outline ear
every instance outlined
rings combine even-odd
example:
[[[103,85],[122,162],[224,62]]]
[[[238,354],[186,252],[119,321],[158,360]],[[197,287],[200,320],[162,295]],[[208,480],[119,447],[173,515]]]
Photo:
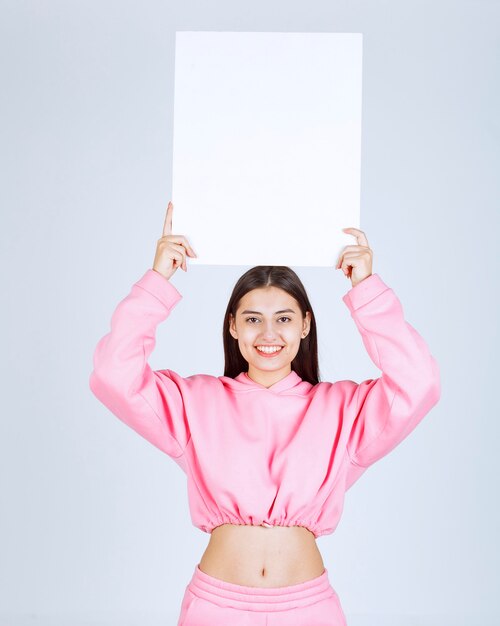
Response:
[[[307,310],[303,323],[303,333],[308,334],[309,334],[310,330],[311,318],[311,312]]]
[[[229,331],[233,338],[237,339],[237,333],[234,326],[234,318],[232,314],[230,312],[229,317]]]

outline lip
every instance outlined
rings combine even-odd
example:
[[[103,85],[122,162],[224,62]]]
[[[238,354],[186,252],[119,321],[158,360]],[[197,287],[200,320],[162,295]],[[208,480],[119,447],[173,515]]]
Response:
[[[284,346],[277,346],[281,348],[281,349],[277,351],[267,354],[258,350],[256,346],[254,346],[256,351],[259,355],[260,356],[264,358],[272,358],[278,356],[281,352]],[[264,344],[258,344],[261,345],[266,345]]]

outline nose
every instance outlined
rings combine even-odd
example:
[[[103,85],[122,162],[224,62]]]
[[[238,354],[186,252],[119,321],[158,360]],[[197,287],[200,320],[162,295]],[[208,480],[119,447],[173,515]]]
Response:
[[[272,339],[277,337],[279,333],[276,332],[276,329],[274,324],[273,321],[268,321],[267,324],[266,322],[262,331],[262,336],[267,339],[271,338]]]

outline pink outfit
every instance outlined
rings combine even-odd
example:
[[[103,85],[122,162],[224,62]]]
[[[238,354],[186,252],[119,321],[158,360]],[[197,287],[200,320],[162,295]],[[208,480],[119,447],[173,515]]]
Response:
[[[302,626],[306,624],[310,626],[346,626],[345,615],[338,596],[330,582],[327,568],[320,576],[304,582],[284,587],[264,588],[239,585],[215,578],[200,570],[197,564],[193,575],[185,591],[181,606],[178,626]]]
[[[147,361],[155,345],[155,332],[159,323],[165,320],[182,296],[173,284],[156,271],[148,269],[114,310],[110,331],[97,343],[90,383],[91,392],[117,417],[173,459],[187,475],[188,497],[192,523],[207,534],[223,523],[261,525],[306,526],[316,537],[334,532],[341,516],[345,492],[368,467],[387,454],[410,434],[440,398],[440,377],[438,365],[421,336],[405,319],[399,299],[377,274],[372,274],[347,292],[343,297],[371,358],[383,374],[378,378],[365,380],[359,384],[351,380],[312,384],[303,380],[293,371],[269,388],[254,381],[244,371],[234,378],[199,374],[183,377],[169,369],[152,371]]]

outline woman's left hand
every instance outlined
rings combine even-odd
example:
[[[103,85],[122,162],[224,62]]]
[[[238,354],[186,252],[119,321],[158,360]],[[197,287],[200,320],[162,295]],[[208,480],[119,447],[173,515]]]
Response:
[[[343,228],[342,230],[356,237],[357,241],[357,245],[349,245],[345,246],[337,262],[336,269],[341,268],[346,276],[351,279],[352,287],[356,286],[360,282],[372,274],[372,259],[373,253],[369,246],[367,239],[363,231],[355,228]]]

